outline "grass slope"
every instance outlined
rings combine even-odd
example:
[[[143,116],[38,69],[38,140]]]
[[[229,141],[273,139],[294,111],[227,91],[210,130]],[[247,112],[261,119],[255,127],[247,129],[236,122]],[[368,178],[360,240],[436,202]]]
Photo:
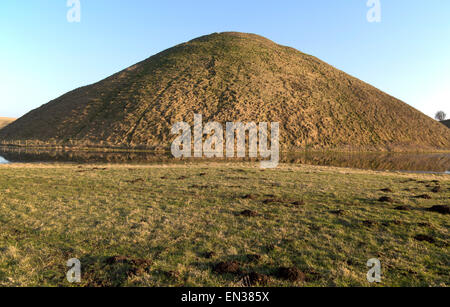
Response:
[[[80,88],[70,92],[31,112],[0,132],[0,140],[37,140],[62,143],[73,141],[107,145],[142,146],[164,149],[169,148],[173,138],[170,131],[173,124],[180,121],[192,122],[194,113],[201,113],[206,121],[217,121],[223,124],[227,121],[259,122],[280,121],[281,148],[286,151],[301,148],[355,149],[382,150],[421,150],[450,149],[450,131],[437,122],[402,102],[312,56],[288,47],[282,46],[258,35],[239,33],[217,33],[195,39],[162,52],[93,85]]]
[[[434,205],[446,205],[450,196],[450,180],[448,176],[386,173],[324,167],[303,166],[299,167],[283,166],[277,170],[263,171],[249,164],[205,164],[195,165],[134,166],[18,165],[0,166],[0,286],[69,286],[65,280],[66,260],[75,257],[82,261],[82,286],[240,286],[249,282],[241,276],[251,272],[260,273],[260,283],[271,286],[371,286],[366,280],[367,260],[374,257],[381,259],[383,272],[382,286],[449,286],[449,216],[423,210]],[[279,267],[295,267],[306,276],[289,282],[276,274]],[[226,261],[237,261],[241,272],[221,274],[213,272],[215,265]],[[394,204],[377,201],[381,196],[392,197]],[[394,210],[399,205],[412,206],[410,211]],[[251,218],[240,214],[245,210],[251,217],[252,211],[259,214]],[[415,198],[428,193],[433,199]],[[435,242],[418,241],[418,235]],[[436,193],[429,191],[437,186],[442,189]],[[393,192],[381,192],[387,187]]]

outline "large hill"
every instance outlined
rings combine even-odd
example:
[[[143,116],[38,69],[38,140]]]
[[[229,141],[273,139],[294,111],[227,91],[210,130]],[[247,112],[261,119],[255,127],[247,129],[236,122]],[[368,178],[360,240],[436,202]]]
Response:
[[[293,150],[301,148],[358,149],[381,150],[450,149],[450,133],[449,129],[399,100],[311,56],[256,35],[239,33],[217,33],[195,39],[157,54],[98,83],[74,90],[29,113],[0,131],[0,140],[36,140],[64,142],[72,139],[97,143],[131,146],[144,145],[157,148],[169,148],[173,137],[169,132],[173,124],[180,121],[192,122],[194,113],[204,114],[204,121],[280,122],[280,142],[283,150]]]

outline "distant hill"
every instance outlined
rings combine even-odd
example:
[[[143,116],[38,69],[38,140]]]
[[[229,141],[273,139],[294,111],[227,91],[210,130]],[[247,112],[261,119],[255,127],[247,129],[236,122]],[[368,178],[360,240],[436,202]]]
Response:
[[[258,35],[229,32],[204,36],[166,50],[95,84],[74,90],[29,113],[0,131],[0,139],[13,140],[35,139],[62,142],[77,140],[100,144],[132,146],[143,145],[156,148],[168,149],[174,137],[169,133],[173,124],[180,121],[192,122],[194,113],[204,114],[204,121],[280,122],[280,141],[282,150],[294,150],[308,148],[322,149],[421,150],[450,149],[450,131],[442,125],[401,101],[337,69],[316,58],[289,47],[282,46]]]
[[[448,127],[449,129],[450,127],[450,119],[448,120],[441,121],[441,123]]]
[[[0,117],[0,129],[1,129],[11,123],[17,119],[14,118]]]

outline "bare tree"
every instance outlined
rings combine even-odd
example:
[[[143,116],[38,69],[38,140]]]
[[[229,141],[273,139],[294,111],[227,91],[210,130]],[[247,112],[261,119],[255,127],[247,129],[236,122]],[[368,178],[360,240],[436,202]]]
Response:
[[[444,121],[446,118],[446,114],[442,111],[440,111],[436,113],[435,118],[436,120],[440,121]]]

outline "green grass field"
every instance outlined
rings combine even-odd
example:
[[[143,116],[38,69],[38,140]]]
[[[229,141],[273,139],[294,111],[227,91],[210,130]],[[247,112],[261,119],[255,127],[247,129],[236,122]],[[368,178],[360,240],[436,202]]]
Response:
[[[78,258],[82,264],[82,283],[74,286],[242,286],[246,285],[279,286],[378,286],[367,282],[367,260],[378,257],[382,265],[382,286],[450,286],[449,215],[424,210],[435,205],[448,205],[450,197],[450,179],[448,175],[423,175],[375,172],[326,167],[284,165],[275,170],[262,170],[250,163],[203,163],[198,164],[148,166],[114,165],[58,165],[22,164],[0,166],[0,286],[72,286],[65,279],[67,259]],[[295,268],[297,273],[285,275],[279,273],[281,267]],[[379,202],[382,196],[389,196],[393,202]],[[397,206],[405,206],[407,210],[396,210]],[[423,199],[425,193],[432,199]]]

